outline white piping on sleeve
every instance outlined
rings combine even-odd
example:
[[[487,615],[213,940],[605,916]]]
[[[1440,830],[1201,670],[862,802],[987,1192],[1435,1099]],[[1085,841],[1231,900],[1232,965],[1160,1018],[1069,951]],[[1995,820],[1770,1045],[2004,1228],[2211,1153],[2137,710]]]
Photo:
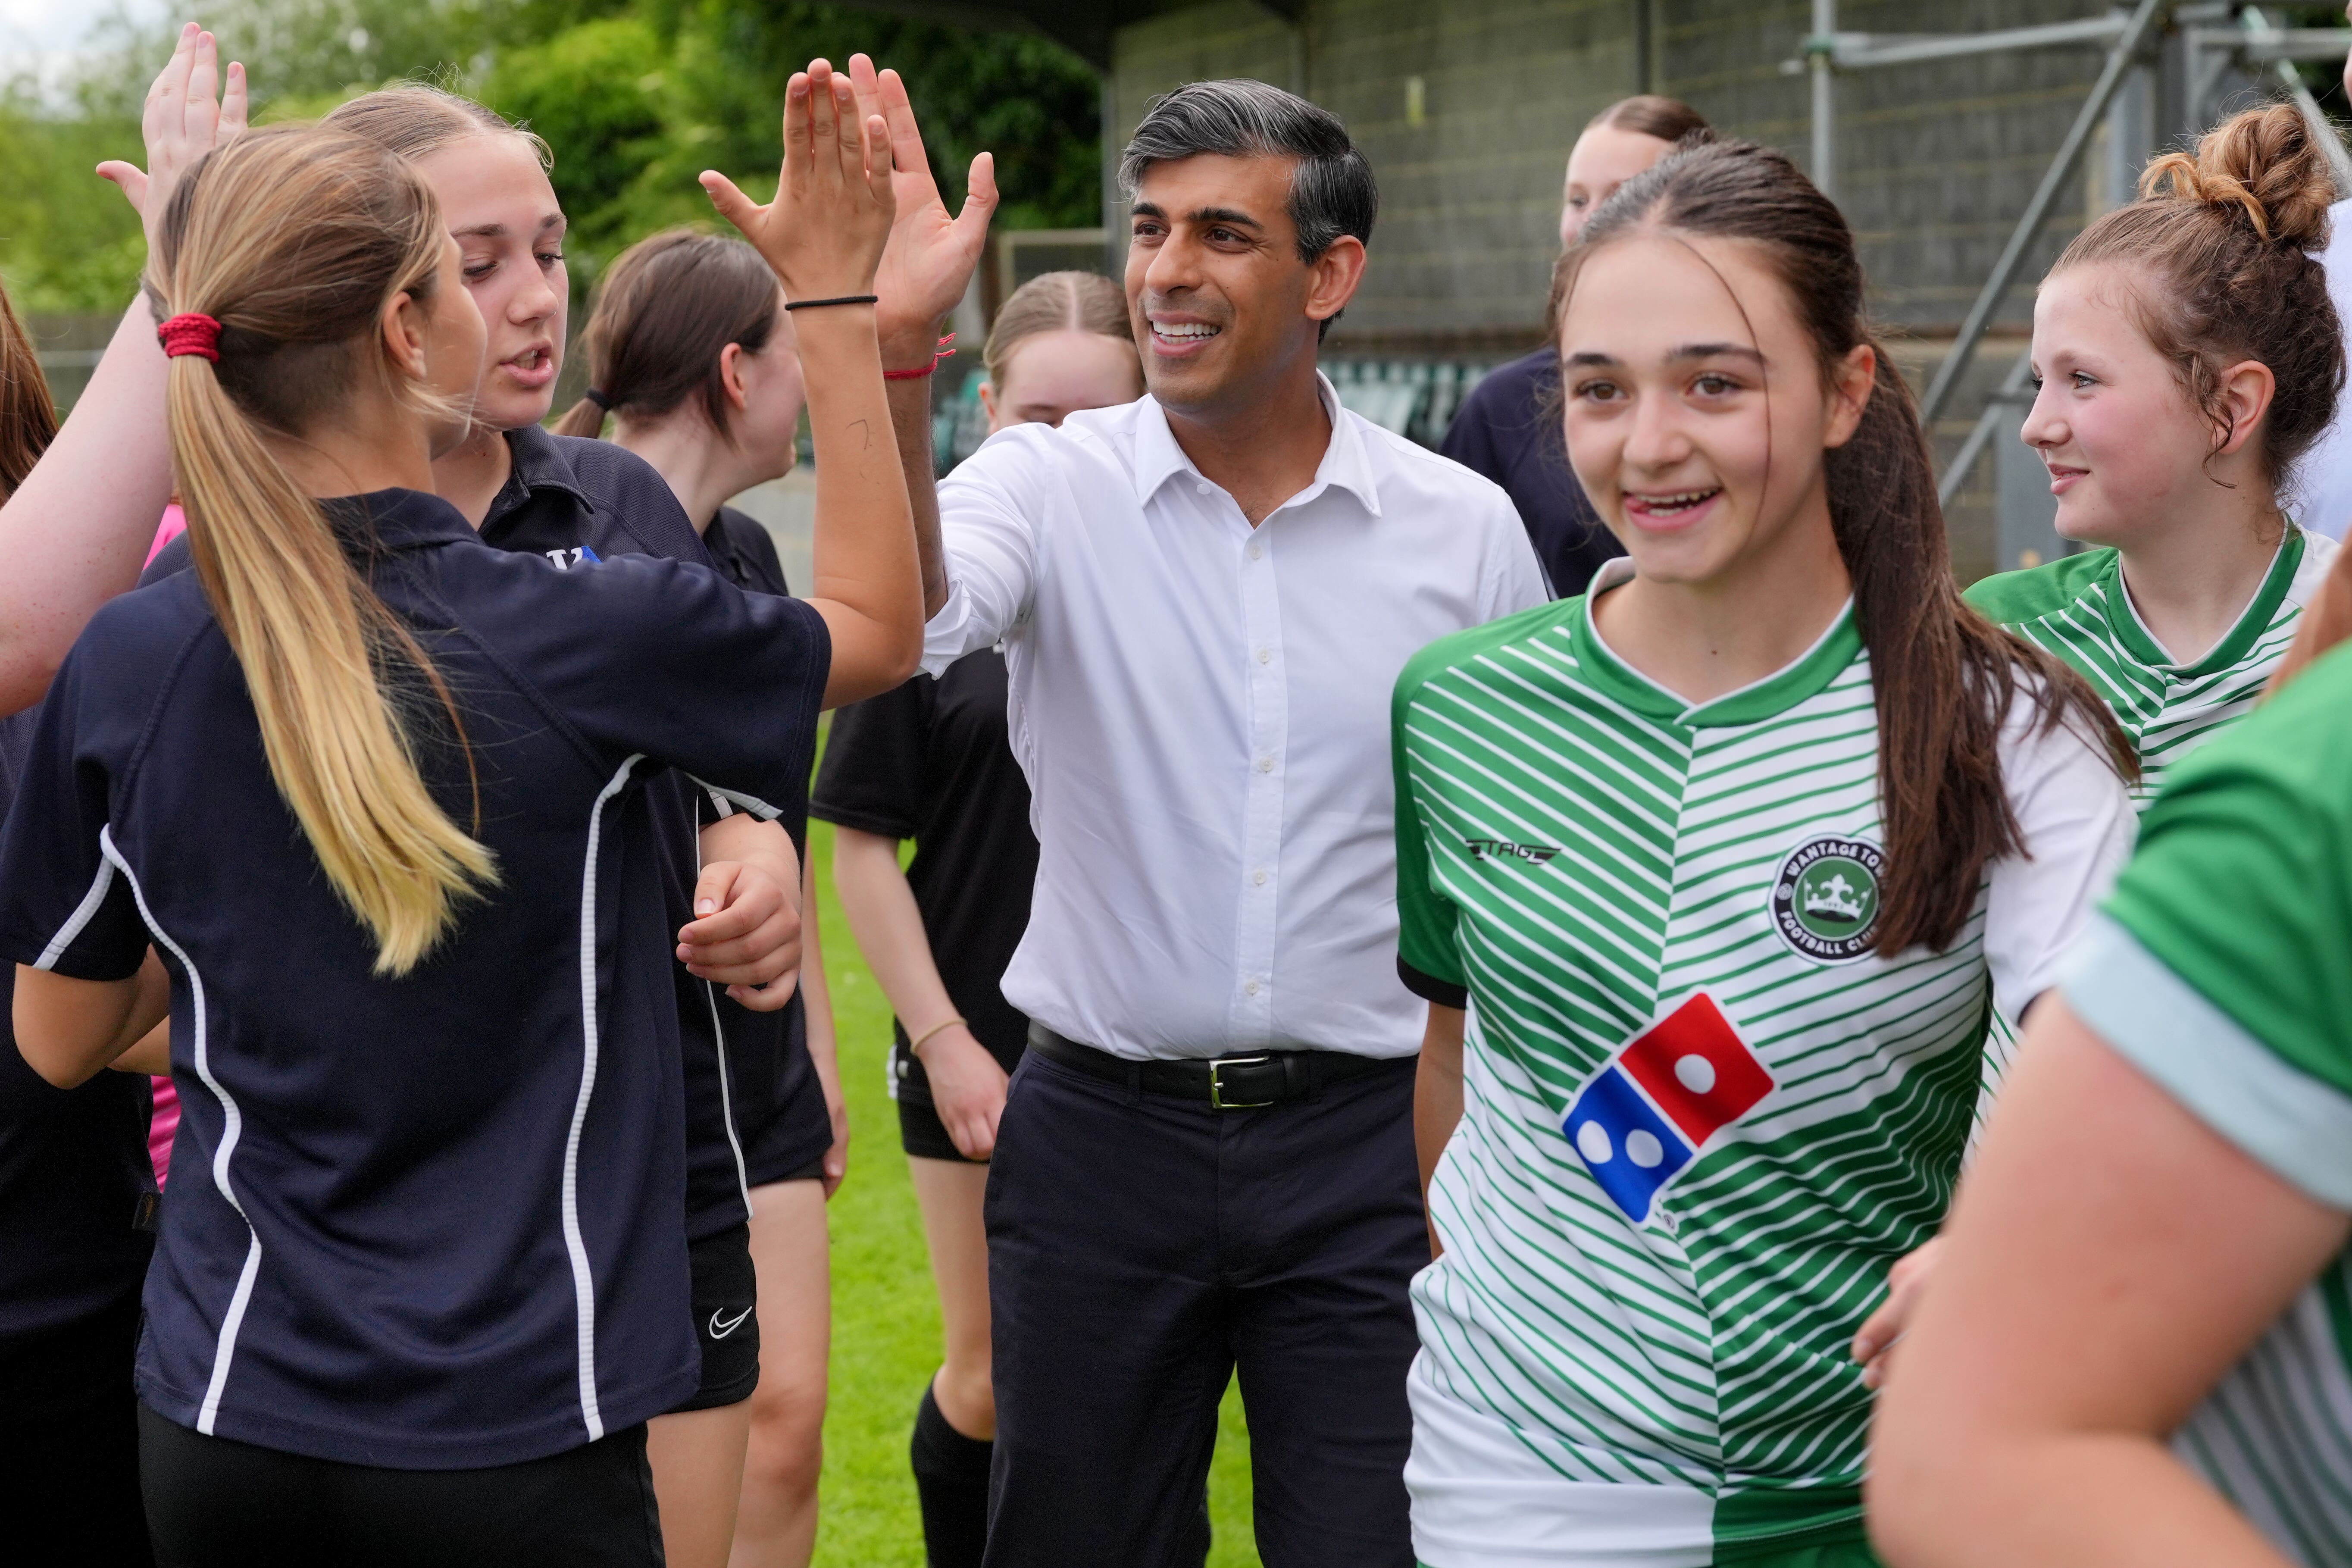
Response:
[[[257,1230],[234,1193],[229,1178],[231,1158],[241,1135],[242,1121],[239,1107],[212,1071],[208,1051],[208,1016],[203,979],[184,949],[157,923],[134,872],[114,845],[107,829],[100,827],[100,847],[109,863],[121,869],[143,921],[158,944],[168,950],[186,975],[191,990],[192,1052],[195,1073],[223,1108],[225,1127],[211,1165],[214,1185],[247,1226],[251,1245],[219,1331],[213,1367],[198,1413],[196,1429],[201,1435],[213,1436],[240,1327],[252,1295],[263,1250]],[[95,909],[95,896],[84,905]]]
[[[689,774],[694,783],[716,799],[728,801],[764,821],[774,821],[782,815],[782,809],[748,794],[729,789]]]
[[[580,974],[583,1040],[582,1079],[567,1136],[561,1185],[562,1221],[575,1288],[578,1382],[583,1421],[591,1442],[604,1436],[598,1395],[595,1365],[595,1307],[593,1271],[581,1230],[577,1196],[578,1157],[584,1121],[592,1100],[598,1064],[599,1035],[597,1003],[597,876],[603,809],[624,787],[643,752],[626,759],[593,802],[588,824],[580,918]]]
[[[110,843],[103,825],[100,829],[101,863],[92,884],[77,908],[42,952],[34,966],[37,970],[50,971],[94,917],[110,891],[116,868],[110,854]]]
[[[748,1187],[748,1170],[732,1112],[730,1074],[731,1070],[715,984],[706,980],[704,984],[712,1024],[725,1126],[737,1173],[739,1187],[748,1218],[755,1212]],[[714,791],[710,795],[722,817],[730,813],[723,797]],[[698,830],[696,837],[695,858],[698,872],[701,863]]]

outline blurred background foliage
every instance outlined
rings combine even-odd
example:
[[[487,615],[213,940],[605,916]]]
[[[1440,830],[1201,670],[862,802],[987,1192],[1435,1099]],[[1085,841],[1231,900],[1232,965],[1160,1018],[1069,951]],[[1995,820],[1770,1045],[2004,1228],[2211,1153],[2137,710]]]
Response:
[[[960,203],[972,154],[992,150],[1003,200],[999,227],[1085,226],[1099,221],[1098,80],[1083,60],[1041,37],[984,34],[828,6],[760,0],[215,0],[184,7],[221,37],[225,56],[247,63],[259,120],[306,118],[388,81],[423,78],[477,97],[537,130],[558,153],[552,180],[571,220],[571,277],[583,298],[604,259],[646,233],[674,223],[714,221],[694,174],[715,166],[758,195],[772,190],[782,88],[791,72],[820,54],[840,64],[859,49],[904,74],[922,121],[932,163],[951,206]],[[27,79],[0,82],[0,274],[21,308],[40,311],[114,310],[128,300],[144,255],[136,220],[119,196],[89,172],[104,158],[142,160],[138,120],[146,87],[170,49],[176,24],[141,26],[117,16],[103,26],[103,45],[77,79],[44,90]]]

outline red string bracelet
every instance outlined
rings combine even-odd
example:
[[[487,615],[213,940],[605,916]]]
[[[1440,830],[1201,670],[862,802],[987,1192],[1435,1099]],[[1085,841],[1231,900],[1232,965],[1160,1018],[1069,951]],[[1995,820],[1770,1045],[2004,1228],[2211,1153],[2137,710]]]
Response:
[[[173,316],[160,324],[157,334],[168,359],[194,354],[215,363],[219,362],[218,341],[223,324],[216,319],[202,313],[187,312]]]
[[[956,352],[950,345],[954,342],[956,334],[951,332],[939,339],[934,357],[929,363],[920,368],[898,370],[886,369],[883,373],[885,380],[910,380],[927,377],[934,374],[939,363]]]

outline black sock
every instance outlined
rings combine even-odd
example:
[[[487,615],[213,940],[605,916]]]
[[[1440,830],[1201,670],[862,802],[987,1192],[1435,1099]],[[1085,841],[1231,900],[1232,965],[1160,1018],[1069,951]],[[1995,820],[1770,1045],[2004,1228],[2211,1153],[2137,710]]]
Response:
[[[971,1437],[955,1430],[941,1412],[928,1384],[917,1415],[910,1450],[929,1568],[980,1568],[985,1542],[992,1442]]]

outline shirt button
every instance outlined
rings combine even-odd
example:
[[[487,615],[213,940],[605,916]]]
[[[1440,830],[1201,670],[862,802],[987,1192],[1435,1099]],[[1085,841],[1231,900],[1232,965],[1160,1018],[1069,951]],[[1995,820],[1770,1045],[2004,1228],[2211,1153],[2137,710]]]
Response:
[[[1252,873],[1252,880],[1255,885],[1262,887],[1266,883],[1268,879],[1266,871],[1263,869],[1257,869]]]
[[[1257,652],[1257,660],[1263,665],[1270,663],[1272,653],[1270,648],[1261,647]]]
[[[1213,491],[1213,486],[1206,482],[1198,482],[1195,487],[1198,494],[1208,497]]]
[[[1248,556],[1250,560],[1255,561],[1261,559],[1263,554],[1263,548],[1261,544],[1253,542],[1248,550]]]
[[[1270,773],[1274,767],[1274,760],[1269,756],[1262,756],[1257,763],[1257,770],[1263,773]]]
[[[1261,988],[1259,982],[1254,979],[1247,982],[1244,986],[1245,994],[1252,996],[1257,995]]]

